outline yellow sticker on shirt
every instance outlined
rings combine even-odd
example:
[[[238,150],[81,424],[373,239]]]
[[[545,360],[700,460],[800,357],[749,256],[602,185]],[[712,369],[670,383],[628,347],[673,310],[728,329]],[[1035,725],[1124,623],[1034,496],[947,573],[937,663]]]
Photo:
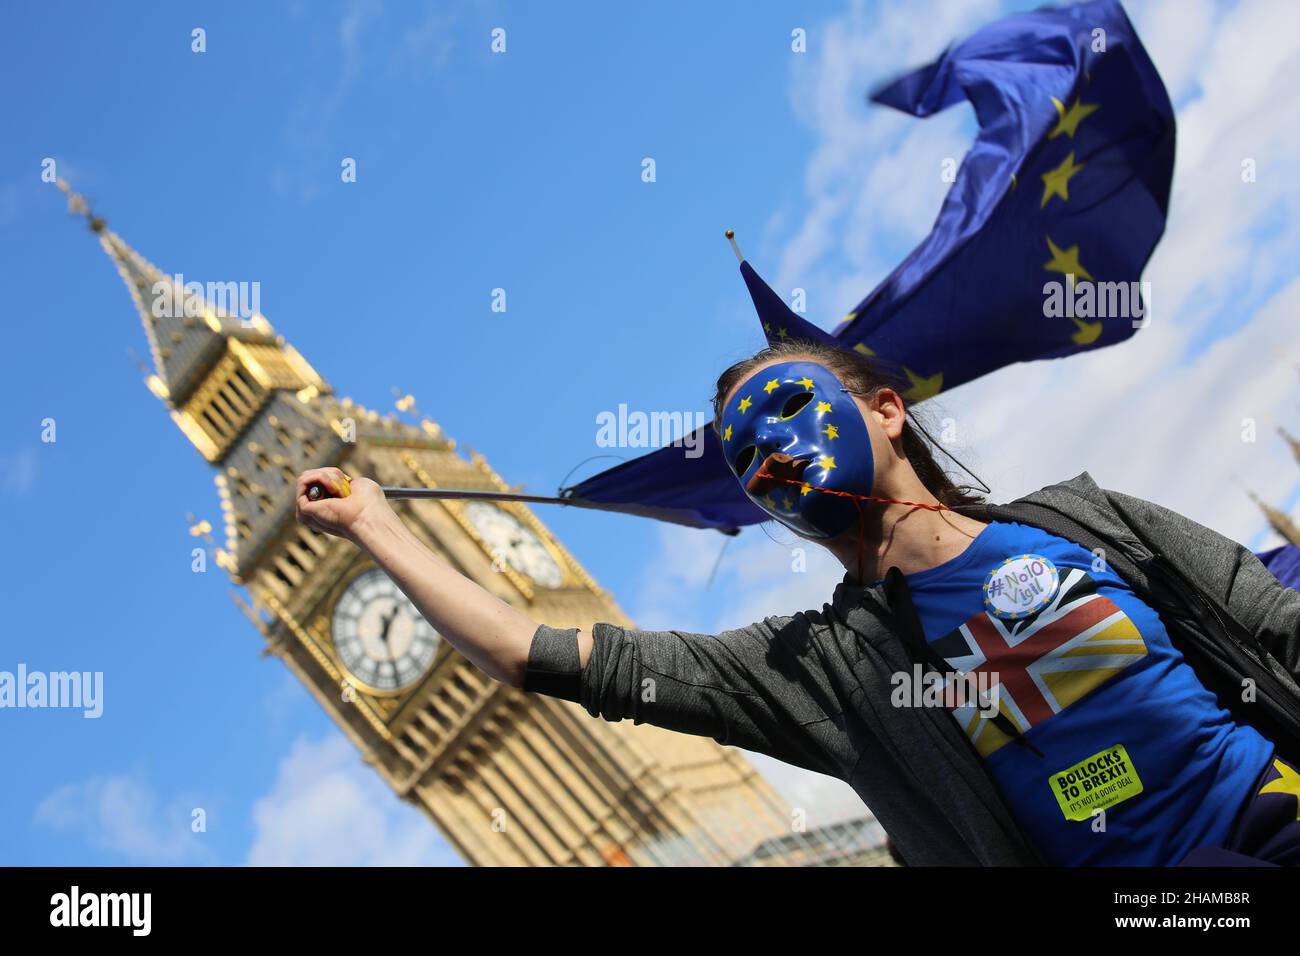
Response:
[[[1087,821],[1098,811],[1108,808],[1143,792],[1143,785],[1123,745],[1117,744],[1049,777],[1049,784],[1066,819],[1076,821]]]

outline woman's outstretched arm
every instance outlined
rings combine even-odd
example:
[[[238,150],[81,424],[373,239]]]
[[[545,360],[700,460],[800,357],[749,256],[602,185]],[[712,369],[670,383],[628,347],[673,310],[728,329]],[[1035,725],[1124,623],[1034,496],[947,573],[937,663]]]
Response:
[[[363,477],[349,481],[337,468],[308,470],[298,478],[297,519],[314,529],[350,540],[369,554],[410,599],[427,621],[458,651],[489,676],[511,686],[580,702],[592,714],[612,721],[630,719],[764,753],[824,773],[839,775],[843,761],[830,755],[845,753],[844,735],[837,723],[839,708],[802,617],[774,619],[717,635],[641,631],[597,623],[592,630],[547,628],[465,577],[437,556],[399,520],[376,483]],[[322,482],[334,497],[310,501],[305,493],[312,482]]]
[[[304,472],[297,481],[297,520],[316,530],[350,540],[365,552],[397,584],[428,622],[458,651],[486,674],[510,686],[521,687],[537,622],[452,568],[406,527],[388,504],[378,483],[361,477],[349,481],[338,468],[323,468]],[[322,482],[335,497],[309,501],[306,488],[314,482]],[[592,648],[589,635],[579,637],[580,662],[584,666]]]

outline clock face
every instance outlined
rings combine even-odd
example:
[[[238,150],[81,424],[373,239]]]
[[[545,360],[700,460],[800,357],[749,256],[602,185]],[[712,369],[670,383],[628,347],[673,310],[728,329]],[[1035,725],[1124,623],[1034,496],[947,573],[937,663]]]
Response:
[[[498,555],[516,571],[527,576],[542,588],[558,588],[564,580],[561,567],[537,535],[512,514],[490,503],[472,500],[464,505],[464,515],[473,525],[494,555]]]
[[[434,657],[441,638],[393,582],[379,569],[373,568],[362,573],[350,583],[335,605],[332,624],[332,638],[339,660],[356,682],[368,689],[383,692],[399,691],[413,684],[426,672]]]

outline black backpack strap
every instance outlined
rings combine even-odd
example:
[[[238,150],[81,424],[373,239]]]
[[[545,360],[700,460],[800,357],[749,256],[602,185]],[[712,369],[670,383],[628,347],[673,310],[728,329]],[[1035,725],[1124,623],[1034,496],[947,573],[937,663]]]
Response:
[[[1113,567],[1118,575],[1131,584],[1135,580],[1144,583],[1157,599],[1182,601],[1193,616],[1209,615],[1222,631],[1240,644],[1249,644],[1261,662],[1269,656],[1256,635],[1225,617],[1212,599],[1190,581],[1166,555],[1156,552],[1139,564],[1114,545],[1109,544],[1073,519],[1051,508],[1027,502],[1019,502],[1007,505],[991,506],[990,511],[1000,520],[1018,520],[1022,517],[1035,526],[1072,541],[1094,553],[1100,551],[1104,562]]]
[[[1036,503],[1022,501],[1004,505],[991,505],[988,510],[991,517],[1000,521],[1021,521],[1071,541],[1094,553],[1101,552],[1103,561],[1110,566],[1125,580],[1146,581],[1146,574],[1140,566],[1112,542],[1107,542],[1075,520],[1054,509]]]

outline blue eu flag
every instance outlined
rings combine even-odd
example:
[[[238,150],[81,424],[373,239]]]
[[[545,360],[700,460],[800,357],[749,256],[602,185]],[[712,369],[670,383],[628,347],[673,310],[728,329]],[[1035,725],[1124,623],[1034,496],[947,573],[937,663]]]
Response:
[[[1138,280],[1164,228],[1174,160],[1174,117],[1165,88],[1118,2],[1099,0],[1062,9],[1042,10],[998,21],[931,63],[876,92],[872,100],[924,117],[968,98],[981,127],[928,238],[852,311],[835,334],[842,343],[874,353],[904,373],[916,401],[1017,361],[1055,357],[1122,341],[1146,322]]]
[[[924,118],[966,99],[974,108],[980,132],[962,163],[930,235],[828,335],[791,311],[744,262],[741,271],[770,340],[815,336],[875,357],[905,384],[905,398],[917,402],[1013,362],[1063,356],[1123,341],[1146,323],[1147,302],[1141,294],[1140,275],[1164,229],[1173,166],[1175,126],[1169,95],[1117,0],[1096,1],[1008,16],[946,51],[934,63],[901,77],[873,94],[872,100]],[[589,500],[650,506],[656,515],[686,524],[727,530],[766,519],[742,494],[710,430],[702,457],[686,459],[681,448],[662,449],[590,479],[567,492]]]

